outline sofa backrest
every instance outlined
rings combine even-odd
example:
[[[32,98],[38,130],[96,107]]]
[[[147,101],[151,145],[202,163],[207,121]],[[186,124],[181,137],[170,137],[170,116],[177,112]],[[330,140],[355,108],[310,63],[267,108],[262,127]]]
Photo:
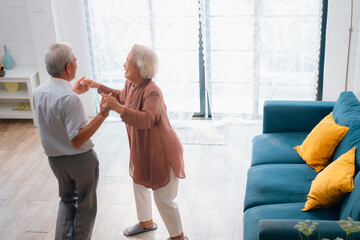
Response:
[[[339,97],[334,106],[333,111],[333,117],[336,123],[337,123],[343,126],[348,126],[355,120],[360,120],[360,103],[356,96],[355,96],[353,92],[342,92]]]
[[[317,101],[280,101],[265,101],[264,105],[263,122],[263,133],[294,132],[309,132],[326,116],[331,112],[332,112],[335,102]]]
[[[334,106],[333,113],[333,117],[336,123],[344,126],[348,126],[349,130],[338,146],[334,154],[333,160],[335,160],[343,154],[355,146],[356,146],[355,161],[355,172],[357,173],[360,169],[360,103],[356,96],[355,96],[353,92],[342,92]],[[341,206],[340,219],[346,220],[350,216],[353,220],[360,221],[360,174],[357,174],[354,180],[354,190],[346,196]]]
[[[337,159],[343,154],[347,152],[355,146],[356,147],[355,154],[355,170],[358,171],[360,170],[360,120],[356,121],[354,121],[350,123],[348,132],[346,134],[339,144],[335,152],[333,158],[333,162]]]
[[[360,221],[360,174],[357,174],[354,180],[354,189],[352,192],[347,195],[342,204],[340,214],[340,219],[343,220],[349,220],[346,218],[351,217],[353,220]]]
[[[332,159],[335,160],[343,154],[351,149],[356,145],[355,161],[355,165],[356,171],[360,171],[360,102],[352,92],[342,92],[338,100],[335,104],[333,110],[333,117],[335,121],[339,124],[343,126],[348,126],[349,130],[341,141],[336,150]]]

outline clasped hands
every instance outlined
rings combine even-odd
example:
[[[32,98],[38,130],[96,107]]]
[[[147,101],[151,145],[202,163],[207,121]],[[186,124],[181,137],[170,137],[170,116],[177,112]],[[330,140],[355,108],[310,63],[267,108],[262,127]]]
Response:
[[[116,111],[116,109],[119,104],[116,99],[112,96],[112,93],[108,94],[102,94],[101,93],[102,97],[100,104],[100,112],[104,111],[102,112],[109,114],[109,111],[112,110]]]
[[[109,115],[109,111],[112,110],[119,112],[119,107],[122,108],[118,102],[115,97],[112,96],[112,93],[108,94],[102,94],[101,93],[102,97],[100,104],[100,114],[106,117]],[[90,79],[85,79],[85,77],[80,78],[82,79],[77,80],[73,87],[73,91],[76,93],[80,94],[85,92],[89,90],[89,88],[99,88],[100,84]]]

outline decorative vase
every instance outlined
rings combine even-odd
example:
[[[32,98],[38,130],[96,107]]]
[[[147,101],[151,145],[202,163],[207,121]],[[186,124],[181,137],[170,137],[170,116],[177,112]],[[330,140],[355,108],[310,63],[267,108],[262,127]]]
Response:
[[[4,47],[4,56],[2,58],[2,65],[3,65],[5,69],[12,69],[14,65],[14,61],[12,57],[8,54],[7,49],[5,44]]]
[[[19,87],[19,83],[17,82],[4,82],[5,89],[9,92],[14,92],[18,91]]]

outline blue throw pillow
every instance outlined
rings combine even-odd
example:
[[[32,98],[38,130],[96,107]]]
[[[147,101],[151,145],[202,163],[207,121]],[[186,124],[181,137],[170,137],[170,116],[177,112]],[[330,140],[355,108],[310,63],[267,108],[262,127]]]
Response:
[[[347,152],[355,146],[356,146],[355,159],[355,165],[356,171],[360,170],[360,120],[358,119],[350,123],[348,131],[344,137],[341,141],[336,150],[333,157],[333,161],[337,159],[343,154]]]
[[[356,119],[360,119],[360,103],[356,96],[355,96],[353,92],[342,92],[334,106],[333,111],[333,117],[336,123],[337,123],[343,126],[349,126],[352,121]]]

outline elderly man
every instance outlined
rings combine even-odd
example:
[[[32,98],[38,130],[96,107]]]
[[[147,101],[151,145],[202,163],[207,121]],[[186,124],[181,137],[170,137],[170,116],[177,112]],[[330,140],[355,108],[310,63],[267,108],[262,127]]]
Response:
[[[45,54],[46,67],[50,77],[47,83],[43,84],[36,89],[34,93],[34,100],[35,110],[39,124],[39,128],[42,144],[49,161],[50,166],[58,181],[60,201],[59,206],[56,227],[55,239],[76,239],[80,240],[90,239],[97,211],[97,202],[96,191],[98,180],[99,171],[97,155],[93,149],[93,145],[90,138],[96,131],[107,117],[109,110],[102,108],[95,118],[89,123],[78,95],[87,91],[88,88],[80,84],[84,77],[76,81],[73,88],[69,82],[75,78],[77,67],[76,58],[73,53],[71,46],[67,43],[55,43],[50,45]]]

